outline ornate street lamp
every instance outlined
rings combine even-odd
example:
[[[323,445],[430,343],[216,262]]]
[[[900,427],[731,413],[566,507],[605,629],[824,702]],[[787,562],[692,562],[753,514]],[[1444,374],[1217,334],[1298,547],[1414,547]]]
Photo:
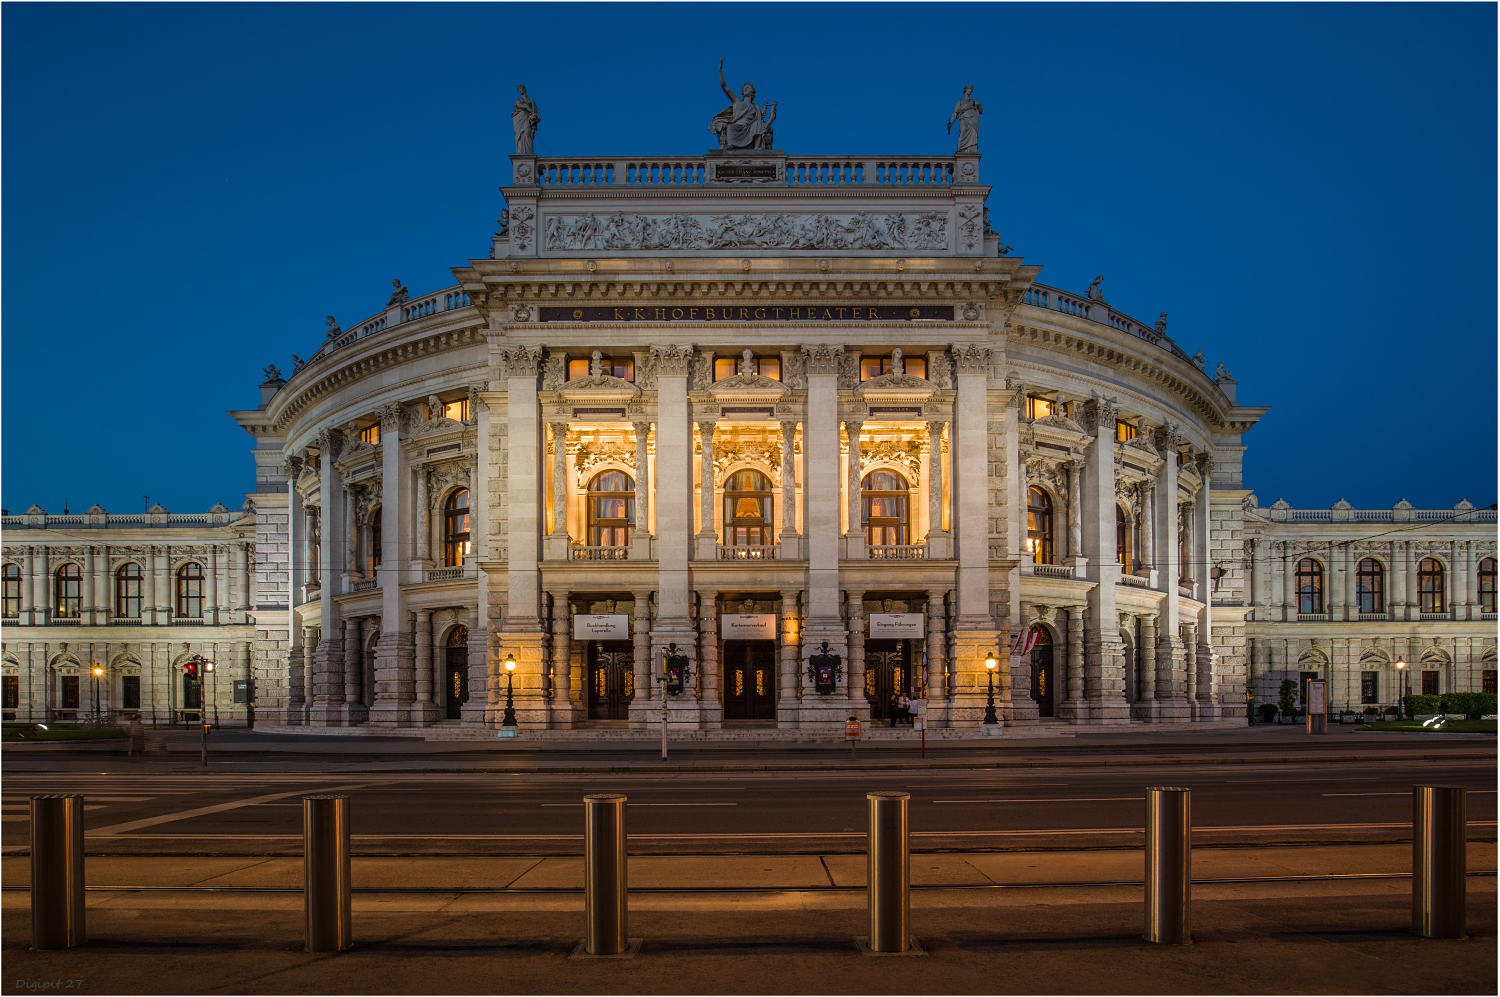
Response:
[[[1403,660],[1399,660],[1394,664],[1398,671],[1398,686],[1399,690],[1398,709],[1398,719],[1407,716],[1406,696],[1407,686],[1406,671],[1407,663]]]
[[[507,675],[507,692],[502,727],[518,727],[513,704],[513,673],[516,667],[516,662],[512,653],[508,652],[504,665]]]
[[[102,666],[95,665],[92,670],[94,681],[94,707],[93,712],[97,721],[100,711],[99,700],[99,681],[104,672]]]
[[[994,677],[999,662],[992,651],[986,656],[985,664],[989,681],[986,713],[982,722],[987,725],[1000,723],[996,713],[994,695]]]

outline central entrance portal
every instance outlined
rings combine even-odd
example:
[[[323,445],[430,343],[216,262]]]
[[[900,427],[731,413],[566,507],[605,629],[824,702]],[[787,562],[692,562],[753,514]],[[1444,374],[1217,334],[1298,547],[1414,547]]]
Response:
[[[588,718],[592,720],[629,720],[628,706],[634,696],[633,649],[630,641],[614,640],[610,641],[593,641],[589,643],[587,656],[589,681]]]
[[[1050,718],[1055,716],[1055,679],[1053,646],[1050,635],[1047,630],[1039,626],[1035,628],[1037,635],[1037,642],[1031,653],[1031,697],[1037,704],[1039,718]]]
[[[725,640],[724,645],[724,719],[729,720],[767,720],[775,718],[775,642],[770,640]]]
[[[458,720],[462,717],[462,707],[468,698],[468,627],[460,625],[454,628],[446,641],[445,656],[445,719]]]
[[[869,639],[865,646],[865,694],[870,706],[872,720],[890,720],[895,709],[894,699],[903,691],[909,691],[910,679],[910,655],[908,641],[904,639]]]

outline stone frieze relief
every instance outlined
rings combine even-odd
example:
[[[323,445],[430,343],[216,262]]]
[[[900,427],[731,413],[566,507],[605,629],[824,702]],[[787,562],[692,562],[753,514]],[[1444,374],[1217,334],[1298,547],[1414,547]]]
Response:
[[[942,250],[948,248],[947,215],[941,212],[824,214],[770,212],[732,215],[650,215],[618,213],[601,218],[592,212],[577,214],[559,214],[546,216],[545,249],[555,250],[733,249],[738,248],[859,250],[910,249]]]

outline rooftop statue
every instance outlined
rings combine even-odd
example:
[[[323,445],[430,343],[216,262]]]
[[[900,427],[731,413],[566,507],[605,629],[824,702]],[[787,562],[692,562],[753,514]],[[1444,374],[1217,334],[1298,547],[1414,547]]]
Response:
[[[776,115],[776,102],[769,102],[763,110],[754,103],[756,92],[753,84],[745,83],[742,88],[742,96],[738,98],[728,88],[723,71],[724,58],[719,59],[720,86],[731,102],[731,106],[718,113],[708,129],[717,135],[720,149],[769,149],[773,147],[773,132],[771,127]]]
[[[537,104],[527,95],[525,85],[518,85],[517,89],[519,96],[515,103],[512,116],[517,155],[534,155],[534,136],[540,120]]]
[[[956,154],[978,153],[978,134],[979,116],[983,113],[981,105],[972,98],[973,88],[971,83],[963,88],[963,96],[956,104],[948,125],[948,133],[951,134],[954,121],[958,121],[960,128]]]
[[[1155,327],[1155,332],[1159,335],[1165,334],[1167,325],[1168,313],[1163,311],[1156,322]]]
[[[1086,290],[1086,295],[1088,299],[1102,303],[1106,303],[1100,287],[1104,277],[1101,275],[1096,277]]]

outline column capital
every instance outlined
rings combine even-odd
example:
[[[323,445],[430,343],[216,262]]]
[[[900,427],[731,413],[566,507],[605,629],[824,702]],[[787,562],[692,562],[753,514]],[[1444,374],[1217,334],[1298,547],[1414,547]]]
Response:
[[[650,420],[636,420],[631,423],[638,440],[643,441],[645,437],[649,432],[652,424]]]
[[[987,374],[991,362],[993,351],[990,347],[981,343],[955,343],[950,347],[955,366],[960,374]]]
[[[337,460],[345,445],[345,434],[339,429],[332,427],[322,429],[313,439],[320,452],[320,459],[327,464]]]
[[[688,344],[652,344],[649,348],[651,358],[656,362],[656,376],[686,376],[689,372],[689,367],[694,351],[693,345]]]
[[[509,378],[517,378],[536,377],[543,354],[543,347],[539,345],[533,346],[519,346],[500,348],[501,365]]]
[[[806,374],[811,375],[836,375],[840,373],[844,349],[841,345],[815,344],[803,344],[800,349],[806,365]]]

